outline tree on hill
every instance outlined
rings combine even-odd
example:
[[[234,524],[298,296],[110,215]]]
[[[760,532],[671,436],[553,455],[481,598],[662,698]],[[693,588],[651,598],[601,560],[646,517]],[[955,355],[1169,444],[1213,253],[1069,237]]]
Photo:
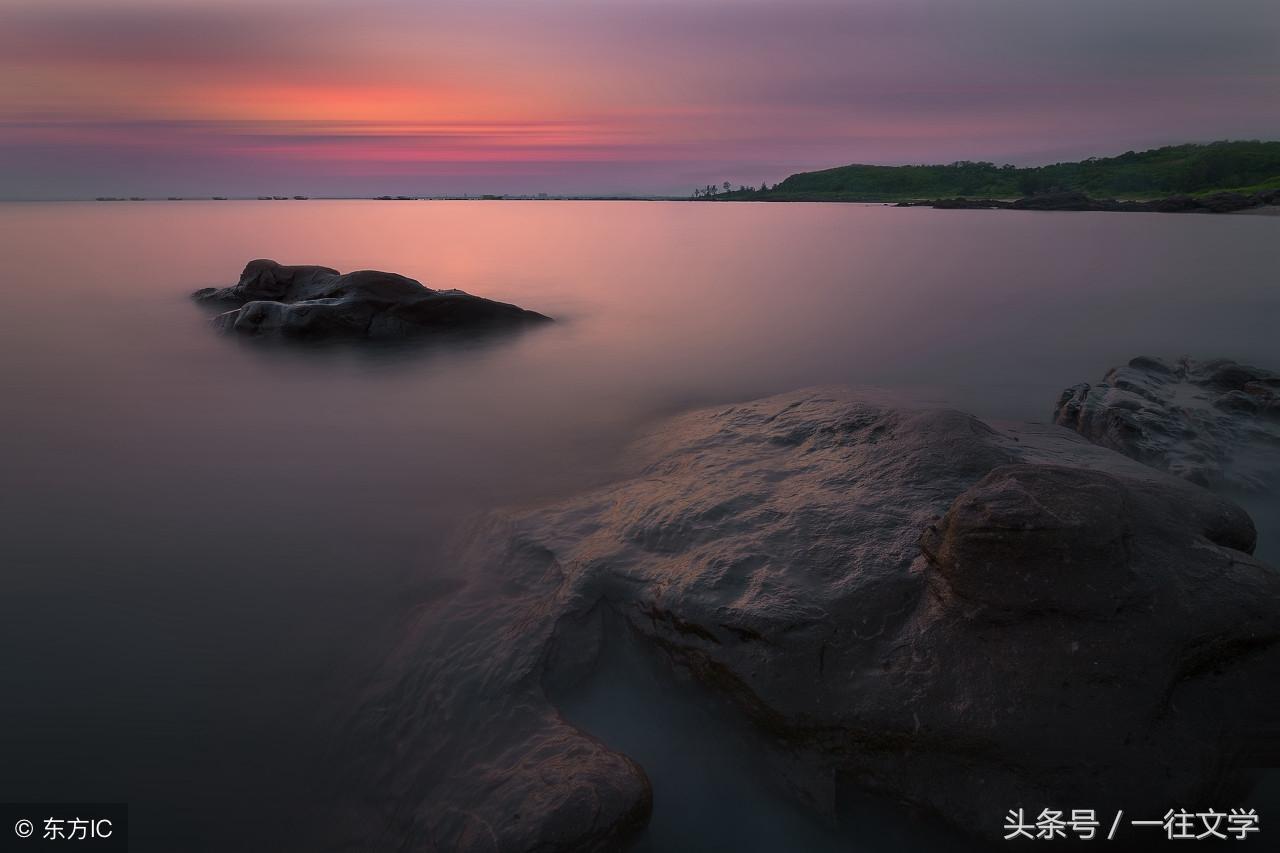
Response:
[[[853,200],[927,199],[963,195],[971,197],[1007,197],[1059,190],[1081,192],[1097,197],[1134,195],[1151,196],[1247,188],[1280,182],[1280,142],[1236,141],[1172,146],[1140,152],[1129,151],[1115,157],[1091,157],[1080,161],[1021,168],[982,161],[956,161],[946,165],[879,166],[858,164],[792,175],[766,191],[774,198],[833,198]]]

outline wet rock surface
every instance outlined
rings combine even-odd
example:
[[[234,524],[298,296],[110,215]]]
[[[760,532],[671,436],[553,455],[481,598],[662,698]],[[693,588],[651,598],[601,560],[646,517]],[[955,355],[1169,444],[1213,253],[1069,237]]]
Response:
[[[552,686],[588,678],[606,631],[624,630],[727,699],[726,710],[749,718],[781,761],[791,790],[818,809],[831,809],[837,783],[885,794],[993,841],[1009,808],[1121,806],[1159,816],[1174,803],[1213,803],[1244,788],[1238,764],[1265,763],[1257,743],[1280,730],[1280,575],[1251,557],[1255,528],[1233,503],[1050,425],[990,425],[956,411],[899,411],[821,388],[685,416],[639,443],[634,477],[575,499],[486,519],[458,557],[456,586],[423,606],[356,723],[366,741],[387,745],[354,779],[365,800],[354,825],[364,847],[482,851],[617,850],[646,820],[652,797],[642,768],[562,721],[547,695]]]
[[[1080,384],[1064,391],[1053,414],[1056,422],[1075,430],[1096,443],[1198,484],[1257,492],[1280,490],[1280,374],[1227,360],[1168,362],[1152,357],[1138,357],[1125,366],[1111,369],[1098,384]]]
[[[192,294],[198,302],[225,309],[211,320],[220,331],[259,337],[314,340],[355,339],[390,341],[417,338],[443,333],[486,331],[550,322],[546,316],[508,304],[482,298],[457,290],[433,290],[412,279],[394,273],[366,270],[344,274],[322,266],[285,266],[270,260],[255,260],[247,264],[237,284],[226,288],[204,288]]]

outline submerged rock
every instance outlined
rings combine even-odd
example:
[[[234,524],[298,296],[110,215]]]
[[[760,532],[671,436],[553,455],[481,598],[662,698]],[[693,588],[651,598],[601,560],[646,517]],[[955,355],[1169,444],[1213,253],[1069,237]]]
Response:
[[[1256,533],[1248,516],[1233,503],[1050,425],[992,426],[955,411],[898,411],[819,389],[686,416],[641,443],[636,476],[576,499],[491,519],[479,527],[458,563],[459,590],[424,606],[360,719],[365,736],[388,745],[395,758],[367,769],[365,845],[472,851],[612,850],[644,823],[652,796],[641,767],[563,722],[548,697],[549,687],[588,677],[606,632],[622,627],[725,698],[758,727],[796,793],[821,810],[833,808],[836,786],[849,783],[891,796],[994,841],[1009,808],[1121,807],[1159,817],[1174,803],[1218,803],[1239,793],[1240,763],[1266,763],[1256,744],[1280,729],[1280,575],[1250,557]]]
[[[1096,443],[1204,486],[1260,491],[1280,489],[1280,374],[1226,360],[1165,362],[1156,358],[1138,357],[1125,366],[1109,370],[1100,384],[1079,384],[1064,391],[1053,414],[1056,422],[1075,430]]]
[[[203,288],[192,295],[197,301],[229,309],[213,318],[213,324],[221,331],[257,336],[318,340],[338,338],[381,340],[397,340],[454,331],[473,331],[516,327],[550,321],[546,316],[508,304],[471,295],[459,290],[433,290],[412,279],[394,273],[366,270],[344,274],[322,266],[284,266],[270,260],[255,260],[246,265],[237,285],[223,288]]]

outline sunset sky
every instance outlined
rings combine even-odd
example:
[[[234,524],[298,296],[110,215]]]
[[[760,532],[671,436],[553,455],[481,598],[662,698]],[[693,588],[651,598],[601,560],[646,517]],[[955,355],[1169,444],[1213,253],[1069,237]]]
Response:
[[[1280,3],[1271,0],[503,0],[0,0],[0,197],[17,198],[203,194],[686,193],[702,183],[773,183],[796,171],[855,162],[896,164],[976,159],[1033,164],[1179,142],[1234,138],[1280,138]]]

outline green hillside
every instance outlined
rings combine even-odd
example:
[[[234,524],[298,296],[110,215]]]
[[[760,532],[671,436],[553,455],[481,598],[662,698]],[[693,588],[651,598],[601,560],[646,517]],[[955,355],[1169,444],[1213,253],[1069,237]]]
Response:
[[[700,191],[694,197],[721,200],[764,200],[891,201],[965,196],[970,197],[1010,198],[1057,191],[1078,191],[1094,197],[1144,198],[1235,189],[1248,190],[1280,182],[1280,142],[1224,141],[1207,144],[1188,144],[1038,167],[998,166],[992,163],[963,161],[946,165],[875,166],[858,164],[792,175],[772,188]]]

